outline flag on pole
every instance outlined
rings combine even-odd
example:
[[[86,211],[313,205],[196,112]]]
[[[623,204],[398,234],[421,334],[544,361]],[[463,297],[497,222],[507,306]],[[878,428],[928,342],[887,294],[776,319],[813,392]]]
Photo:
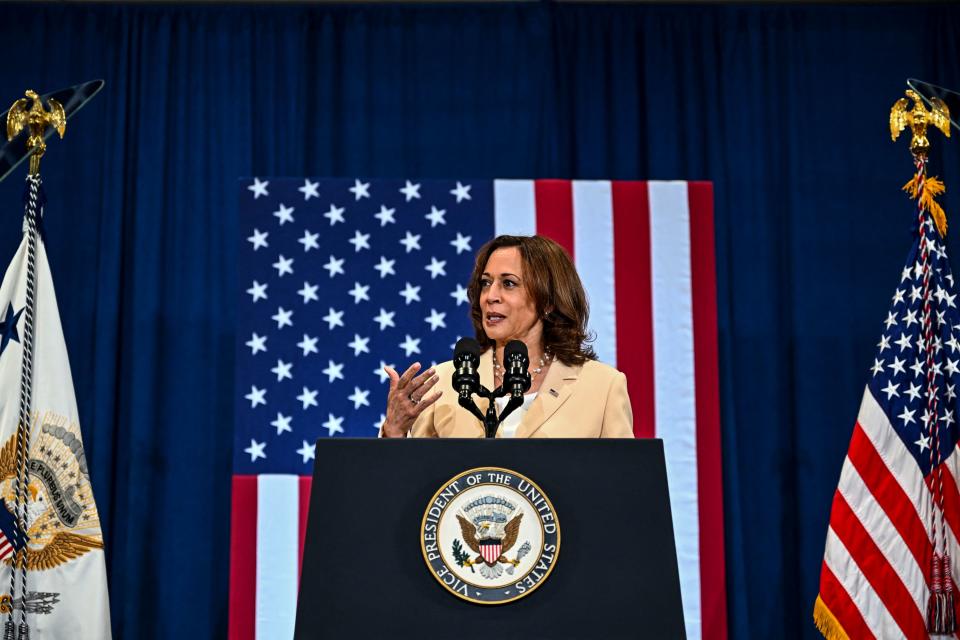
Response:
[[[674,182],[535,180],[416,180],[255,178],[239,184],[240,228],[238,321],[229,638],[239,640],[292,636],[316,438],[376,435],[383,420],[387,380],[382,364],[404,367],[416,360],[426,364],[450,359],[457,338],[471,334],[466,287],[476,253],[483,243],[499,234],[550,236],[570,252],[587,291],[598,359],[625,372],[634,409],[636,435],[664,439],[687,638],[726,638],[726,612],[721,484],[712,187],[709,183]]]
[[[814,614],[815,623],[826,638],[929,638],[928,618],[937,613],[934,602],[941,597],[941,615],[949,615],[954,607],[943,596],[956,592],[957,575],[955,561],[959,556],[956,537],[960,529],[960,493],[958,489],[958,450],[957,399],[960,376],[960,303],[944,243],[928,214],[921,210],[916,236],[891,299],[836,492],[834,496]]]
[[[0,503],[0,598],[10,599],[12,550],[23,545],[23,537],[16,523],[16,436],[21,410],[21,383],[27,334],[28,273],[35,273],[33,329],[32,402],[27,414],[30,433],[25,507],[26,541],[26,597],[18,578],[13,603],[16,622],[24,611],[32,638],[58,640],[98,640],[111,637],[110,618],[102,535],[81,435],[70,368],[42,232],[36,239],[32,261],[27,222],[23,239],[0,285]],[[38,177],[30,176],[34,195],[41,193],[39,214],[42,221],[42,197]]]

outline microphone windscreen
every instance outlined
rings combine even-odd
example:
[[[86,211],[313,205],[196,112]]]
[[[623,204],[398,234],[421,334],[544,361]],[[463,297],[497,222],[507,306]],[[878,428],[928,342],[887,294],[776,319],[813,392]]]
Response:
[[[462,338],[456,343],[454,352],[455,357],[461,354],[468,354],[472,356],[479,357],[482,350],[480,344],[475,339],[467,337]]]
[[[519,355],[524,360],[529,360],[527,346],[522,341],[516,340],[512,340],[505,345],[504,356],[504,360],[509,361],[513,355],[513,357]]]

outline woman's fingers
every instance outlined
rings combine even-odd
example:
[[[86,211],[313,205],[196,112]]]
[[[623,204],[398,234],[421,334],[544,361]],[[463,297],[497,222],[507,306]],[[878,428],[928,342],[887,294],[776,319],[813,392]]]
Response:
[[[414,397],[421,397],[423,394],[423,386],[437,377],[434,370],[430,368],[420,374],[416,377],[407,385],[406,389],[409,394]]]
[[[421,371],[421,363],[415,362],[400,375],[393,366],[382,367],[389,377],[390,386],[387,399],[387,417],[385,425],[385,432],[402,432],[406,433],[420,414],[440,398],[442,392],[430,393],[434,386],[440,381],[433,367]]]
[[[442,391],[438,391],[426,398],[421,400],[416,406],[417,412],[417,416],[426,409],[437,401],[441,397],[443,392]]]
[[[421,367],[420,362],[414,362],[400,377],[398,383],[398,388],[404,388],[414,377]]]
[[[416,402],[420,402],[434,385],[439,381],[439,376],[433,375],[431,371],[428,371],[430,378],[425,375],[420,377],[421,381],[419,385],[410,391],[410,399]]]
[[[388,365],[384,365],[383,369],[387,374],[389,378],[390,382],[390,391],[396,390],[400,377],[394,368]]]
[[[398,376],[396,372],[392,367],[384,366],[384,371],[387,372],[391,382],[390,391],[399,390],[411,395],[418,389],[428,381],[435,377],[435,372],[432,367],[418,374],[421,367],[420,362],[415,362],[401,375]]]

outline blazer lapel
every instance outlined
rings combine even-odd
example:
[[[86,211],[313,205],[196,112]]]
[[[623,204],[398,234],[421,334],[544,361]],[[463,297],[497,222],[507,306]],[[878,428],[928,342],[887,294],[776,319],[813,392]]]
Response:
[[[527,438],[532,436],[559,408],[569,397],[573,390],[573,383],[579,375],[580,367],[569,367],[556,359],[551,365],[535,399],[523,419],[516,433],[516,438]]]

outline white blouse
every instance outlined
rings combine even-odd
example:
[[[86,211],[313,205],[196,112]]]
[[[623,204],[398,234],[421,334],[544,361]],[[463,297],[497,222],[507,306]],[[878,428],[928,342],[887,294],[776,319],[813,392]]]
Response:
[[[512,412],[500,425],[498,431],[498,437],[507,438],[512,438],[516,436],[517,429],[521,423],[523,418],[537,395],[537,392],[525,395],[523,404]],[[510,399],[509,395],[504,397],[497,398],[496,402],[498,415],[503,412]]]

